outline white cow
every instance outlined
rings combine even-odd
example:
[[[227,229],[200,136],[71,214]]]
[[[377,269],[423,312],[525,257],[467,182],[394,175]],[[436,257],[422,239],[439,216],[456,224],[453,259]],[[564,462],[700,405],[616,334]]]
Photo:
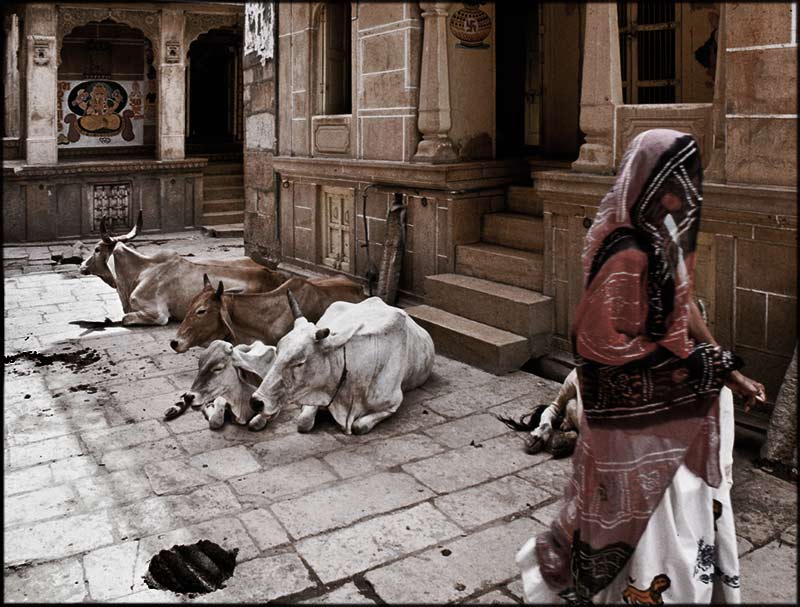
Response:
[[[251,429],[258,430],[279,413],[283,405],[289,401],[300,404],[302,409],[298,419],[298,432],[308,432],[313,428],[317,409],[326,407],[346,434],[366,434],[379,422],[396,412],[402,403],[404,392],[418,387],[428,379],[434,362],[434,346],[430,335],[412,320],[405,311],[385,304],[380,298],[373,297],[356,304],[341,301],[331,304],[316,325],[303,317],[295,298],[289,293],[290,306],[295,319],[293,329],[278,342],[276,359],[252,399],[253,408],[260,412],[249,423]]]
[[[172,419],[183,413],[188,406],[202,409],[211,429],[220,429],[224,423],[226,411],[230,411],[231,416],[236,423],[244,425],[250,421],[256,413],[251,407],[251,396],[266,375],[275,358],[276,348],[257,341],[249,345],[234,346],[226,341],[215,340],[205,350],[198,360],[198,372],[190,390],[182,395],[182,401],[169,408],[165,413],[165,419]]]

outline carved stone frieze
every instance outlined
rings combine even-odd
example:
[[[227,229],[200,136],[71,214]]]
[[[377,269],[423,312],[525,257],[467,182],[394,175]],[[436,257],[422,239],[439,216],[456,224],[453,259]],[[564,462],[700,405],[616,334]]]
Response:
[[[180,62],[181,56],[181,47],[180,42],[174,40],[170,40],[166,42],[166,48],[165,63],[176,63]]]
[[[34,64],[38,66],[45,66],[49,64],[52,58],[50,44],[53,38],[49,36],[36,36],[35,34],[32,38],[32,52]]]
[[[131,27],[141,30],[153,45],[156,57],[158,57],[160,38],[160,20],[158,11],[133,10],[117,8],[77,7],[70,7],[66,8],[58,7],[57,42],[60,50],[64,36],[68,34],[76,27],[84,25],[91,21],[101,22],[106,19],[111,19],[116,22],[125,24]]]
[[[194,41],[202,34],[214,29],[221,28],[236,28],[240,31],[243,31],[244,21],[244,13],[186,13],[185,20],[184,37],[185,43],[184,48],[188,51],[191,44]]]

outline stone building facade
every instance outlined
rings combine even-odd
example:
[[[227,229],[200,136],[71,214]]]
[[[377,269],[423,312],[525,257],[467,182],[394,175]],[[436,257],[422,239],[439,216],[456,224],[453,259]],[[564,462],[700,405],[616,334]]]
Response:
[[[208,224],[241,222],[243,208],[242,143],[243,139],[241,61],[244,18],[244,4],[147,2],[143,3],[4,3],[5,47],[5,97],[3,177],[3,236],[5,241],[33,241],[60,238],[90,238],[98,232],[100,219],[107,216],[113,229],[128,229],[140,208],[144,216],[144,230],[177,230]]]

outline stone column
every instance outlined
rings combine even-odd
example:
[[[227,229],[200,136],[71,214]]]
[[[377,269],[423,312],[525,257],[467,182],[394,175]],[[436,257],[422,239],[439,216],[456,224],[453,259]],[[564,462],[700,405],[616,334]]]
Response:
[[[160,51],[158,78],[158,124],[157,155],[159,160],[177,160],[185,158],[185,119],[186,109],[185,64],[184,59],[187,51],[184,47],[184,15],[181,9],[163,8],[161,16]]]
[[[55,5],[35,3],[26,5],[25,28],[27,49],[26,66],[26,163],[32,165],[45,165],[57,163],[57,146],[56,131],[57,109],[57,75],[56,18]]]
[[[19,113],[20,85],[18,60],[19,38],[19,19],[16,13],[7,16],[5,26],[6,41],[5,50],[5,85],[4,100],[5,104],[4,119],[4,136],[15,138],[20,136]]]
[[[573,170],[584,172],[608,174],[614,171],[615,121],[616,107],[622,104],[622,90],[620,66],[619,38],[616,3],[612,2],[587,3],[583,57],[580,128],[586,135],[586,142],[581,146],[579,157],[572,165]]]
[[[423,137],[412,160],[436,164],[441,163],[456,162],[458,158],[448,134],[451,124],[447,39],[447,19],[449,2],[420,2],[423,20],[423,45],[421,61],[421,76],[419,92],[418,119],[418,127]]]
[[[726,35],[727,3],[722,2],[719,4],[720,10],[719,24],[717,32],[717,52],[714,91],[712,106],[711,129],[711,137],[707,138],[708,144],[712,148],[708,151],[709,163],[706,169],[704,178],[710,181],[723,183],[725,179],[725,83],[726,48],[727,44]]]

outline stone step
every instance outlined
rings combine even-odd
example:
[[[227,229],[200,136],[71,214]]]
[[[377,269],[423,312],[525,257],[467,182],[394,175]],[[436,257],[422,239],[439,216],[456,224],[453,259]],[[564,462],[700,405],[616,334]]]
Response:
[[[528,340],[524,337],[477,322],[428,305],[420,305],[406,308],[406,312],[418,323],[430,333],[437,353],[445,355],[496,374],[503,374],[519,369],[529,358],[529,349]]]
[[[244,176],[242,173],[234,174],[204,174],[204,187],[209,188],[232,187],[244,187]]]
[[[203,171],[204,175],[229,174],[243,174],[243,162],[219,162],[209,163]]]
[[[427,304],[459,316],[528,338],[531,346],[530,353],[535,356],[543,354],[549,344],[549,338],[553,330],[554,316],[554,302],[551,298],[530,290],[473,277],[455,274],[441,274],[425,277],[425,300]]]
[[[244,199],[244,190],[243,186],[237,187],[236,186],[230,187],[209,187],[204,184],[204,200],[208,201],[236,199]]]
[[[509,186],[507,190],[506,203],[506,209],[511,212],[537,216],[541,216],[543,211],[543,205],[541,197],[535,191],[534,187],[518,186]]]
[[[456,250],[456,273],[519,287],[535,291],[541,291],[543,284],[543,254],[485,243],[477,243],[466,245],[457,245]]]
[[[232,223],[234,224],[220,225],[204,225],[201,227],[201,231],[210,237],[231,238],[243,238],[243,223]]]
[[[244,213],[243,211],[231,211],[208,213],[204,212],[202,223],[205,225],[219,225],[228,224],[243,223]]]
[[[481,241],[498,245],[535,252],[542,252],[544,247],[544,241],[543,218],[519,213],[512,213],[501,212],[483,214],[482,220]]]
[[[244,199],[238,198],[228,199],[208,201],[203,201],[203,214],[206,215],[210,213],[214,213],[234,211],[243,211],[245,207]]]

